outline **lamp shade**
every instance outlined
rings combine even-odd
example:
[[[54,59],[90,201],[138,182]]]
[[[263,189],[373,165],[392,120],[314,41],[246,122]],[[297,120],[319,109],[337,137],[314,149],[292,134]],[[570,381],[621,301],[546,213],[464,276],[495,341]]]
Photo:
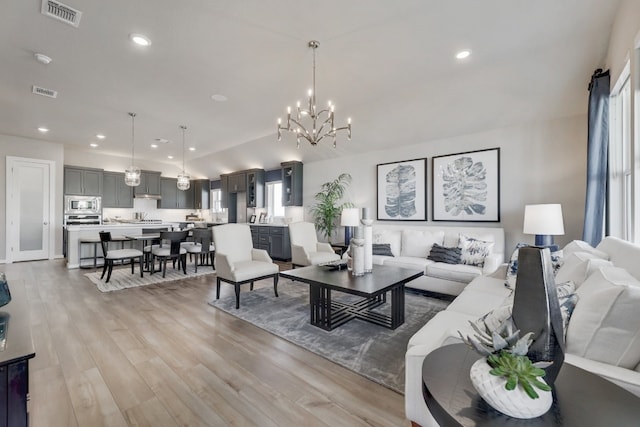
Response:
[[[355,227],[360,225],[360,218],[359,214],[360,210],[357,208],[346,208],[342,210],[340,226]]]
[[[564,230],[562,209],[560,204],[539,204],[535,205],[525,205],[523,232],[524,234],[547,235],[564,235]]]

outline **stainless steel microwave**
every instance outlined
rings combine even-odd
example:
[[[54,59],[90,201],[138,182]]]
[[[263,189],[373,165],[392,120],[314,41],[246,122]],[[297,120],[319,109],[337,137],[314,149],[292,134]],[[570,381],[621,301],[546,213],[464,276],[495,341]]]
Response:
[[[101,214],[102,212],[101,197],[97,196],[64,196],[64,211],[65,215],[78,214]]]

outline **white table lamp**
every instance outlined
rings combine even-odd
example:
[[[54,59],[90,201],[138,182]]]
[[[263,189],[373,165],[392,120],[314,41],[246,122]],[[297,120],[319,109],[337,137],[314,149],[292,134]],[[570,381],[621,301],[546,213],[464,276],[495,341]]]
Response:
[[[564,235],[564,230],[562,209],[560,204],[540,204],[536,205],[525,205],[523,234],[535,234],[535,245],[545,247],[554,246],[553,235]]]
[[[360,225],[360,218],[359,214],[360,210],[357,208],[346,208],[342,210],[341,216],[341,220],[340,225],[345,227],[345,245],[349,245],[352,235],[352,228]]]

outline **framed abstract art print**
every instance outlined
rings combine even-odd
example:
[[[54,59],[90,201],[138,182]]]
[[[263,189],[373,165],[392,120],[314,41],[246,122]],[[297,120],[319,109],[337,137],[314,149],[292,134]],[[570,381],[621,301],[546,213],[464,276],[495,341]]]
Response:
[[[377,164],[377,220],[408,221],[426,221],[427,217],[427,158],[418,159],[382,164]]]
[[[432,221],[500,222],[500,148],[489,149],[432,157]]]

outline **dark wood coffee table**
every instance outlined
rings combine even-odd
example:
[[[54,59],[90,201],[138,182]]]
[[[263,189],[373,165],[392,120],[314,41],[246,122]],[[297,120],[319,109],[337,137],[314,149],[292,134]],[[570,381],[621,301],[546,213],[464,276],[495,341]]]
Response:
[[[441,426],[489,426],[493,427],[506,426],[512,427],[519,426],[533,427],[542,426],[582,427],[587,426],[640,426],[640,398],[599,376],[564,362],[555,382],[553,393],[553,404],[550,410],[542,416],[527,420],[512,418],[499,412],[487,404],[478,394],[471,383],[469,372],[471,365],[481,356],[463,344],[455,344],[441,347],[428,354],[423,363],[423,393],[425,401],[432,415]]]
[[[280,276],[301,282],[309,284],[310,288],[310,320],[311,324],[326,330],[331,330],[353,319],[360,319],[392,329],[396,328],[404,323],[404,285],[408,282],[423,275],[423,270],[410,269],[388,266],[374,266],[373,271],[362,276],[355,277],[347,270],[331,270],[326,267],[316,266],[310,266],[281,272]],[[332,299],[332,291],[345,293],[363,297],[363,299],[356,302],[345,302]],[[391,291],[391,316],[372,310],[386,302],[386,295],[387,291]]]

